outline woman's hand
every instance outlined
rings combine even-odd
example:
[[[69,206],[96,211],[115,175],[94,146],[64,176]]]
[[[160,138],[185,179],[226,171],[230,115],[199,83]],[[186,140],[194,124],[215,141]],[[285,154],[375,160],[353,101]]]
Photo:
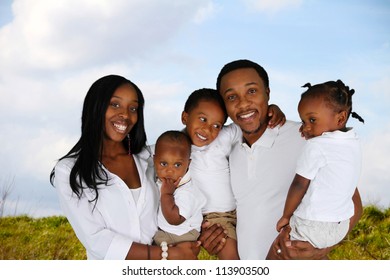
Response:
[[[332,247],[321,249],[314,248],[309,242],[299,241],[295,240],[291,242],[289,235],[291,229],[288,225],[281,230],[281,231],[273,243],[267,255],[267,259],[276,260],[289,260],[293,259],[300,260],[315,260],[328,259],[327,257],[328,253],[335,247]]]
[[[211,255],[215,255],[219,253],[224,247],[226,244],[226,239],[227,233],[225,229],[221,226],[219,224],[215,224],[211,226],[209,222],[205,221],[202,225],[201,235],[198,239],[207,252]]]
[[[278,125],[284,125],[286,121],[285,115],[280,109],[277,105],[271,104],[268,108],[268,118],[269,116],[268,126],[269,128],[273,128],[277,126]]]

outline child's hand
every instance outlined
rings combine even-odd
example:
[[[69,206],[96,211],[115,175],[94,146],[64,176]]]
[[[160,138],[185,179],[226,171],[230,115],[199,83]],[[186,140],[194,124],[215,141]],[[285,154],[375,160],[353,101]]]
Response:
[[[269,128],[273,128],[277,126],[277,125],[281,125],[282,127],[286,121],[285,115],[280,109],[277,105],[271,104],[268,108],[268,115],[269,119],[268,126]]]
[[[279,233],[280,232],[282,228],[288,225],[289,223],[289,219],[285,217],[283,217],[277,222],[276,229]]]
[[[172,195],[173,194],[175,190],[178,186],[180,182],[181,178],[180,177],[175,181],[171,178],[160,178],[160,179],[162,182],[161,190],[161,194],[168,194]]]

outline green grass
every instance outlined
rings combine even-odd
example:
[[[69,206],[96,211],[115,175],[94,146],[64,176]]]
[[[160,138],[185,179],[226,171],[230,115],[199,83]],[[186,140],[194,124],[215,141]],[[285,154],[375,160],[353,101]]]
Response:
[[[376,207],[372,206],[364,207],[364,209],[362,217],[354,228],[344,241],[334,250],[331,253],[329,257],[332,259],[363,260],[390,260],[390,208],[382,211]]]
[[[65,217],[51,217],[35,219],[27,216],[18,216],[16,217],[6,217],[0,218],[0,259],[15,260],[48,260],[55,259],[66,260],[70,259],[75,260],[86,259],[86,255],[85,250],[76,237],[70,225]],[[349,260],[390,260],[390,208],[383,211],[373,206],[369,206],[364,208],[363,216],[352,231],[339,246],[330,253],[330,259]],[[210,257],[205,250],[202,249],[199,255],[200,260],[215,259],[215,257]]]
[[[86,259],[86,254],[84,248],[76,237],[70,225],[65,217],[51,217],[35,219],[25,216],[19,216],[15,217],[6,217],[0,218],[0,259],[17,260],[53,260],[58,259],[62,260],[73,259]]]

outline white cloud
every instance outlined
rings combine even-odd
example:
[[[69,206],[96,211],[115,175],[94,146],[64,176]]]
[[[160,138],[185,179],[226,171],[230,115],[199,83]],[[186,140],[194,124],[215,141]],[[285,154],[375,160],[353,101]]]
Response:
[[[47,0],[16,0],[13,5],[14,20],[0,30],[0,58],[2,66],[7,65],[7,71],[28,68],[46,70],[73,69],[83,65],[119,61],[144,55],[158,44],[163,44],[175,35],[181,27],[193,19],[199,20],[212,11],[212,5],[209,0],[195,1],[163,1],[159,0],[147,1],[101,0],[97,1],[85,0],[59,0],[55,1]]]
[[[199,24],[203,22],[209,18],[214,14],[216,7],[214,3],[213,2],[209,2],[208,4],[200,8],[199,9],[195,15],[194,19],[195,23]]]
[[[372,94],[378,98],[381,99],[388,104],[390,103],[390,76],[385,74],[385,73],[389,73],[390,69],[390,67],[388,67],[389,69],[383,69],[383,76],[379,76],[378,78],[372,86]]]
[[[47,180],[48,176],[55,164],[56,160],[67,153],[73,145],[77,142],[78,138],[77,136],[71,136],[58,130],[56,131],[45,128],[39,130],[35,137],[31,137],[24,147],[20,151],[23,155],[23,160],[20,167],[28,173],[40,180]]]
[[[176,129],[180,129],[183,127],[181,123],[181,113],[184,107],[184,104],[190,92],[182,83],[176,83],[168,84],[157,80],[155,81],[151,81],[143,82],[139,85],[144,94],[146,102],[145,111],[145,123],[148,136],[148,140],[149,144],[153,144],[159,135],[166,130]]]
[[[243,0],[247,6],[247,7],[256,11],[262,12],[273,15],[274,14],[280,11],[285,9],[298,7],[302,4],[303,0],[251,0]]]
[[[390,154],[390,125],[382,129],[384,130],[374,132],[370,137],[363,141],[363,163],[362,174],[359,187],[361,193],[362,199],[365,204],[375,204],[382,207],[390,208],[390,160],[389,162]]]
[[[65,154],[77,142],[77,137],[71,135],[65,131],[61,131],[61,127],[51,128],[44,127],[38,129],[34,127],[29,128],[26,124],[13,124],[8,126],[2,125],[2,133],[8,137],[1,137],[0,144],[3,148],[0,154],[2,159],[0,166],[3,174],[9,174],[9,176],[24,176],[28,177],[32,180],[36,179],[46,181],[57,159]]]
[[[18,196],[18,197],[13,198],[6,201],[4,209],[4,216],[26,215],[37,218],[42,217],[64,215],[60,208],[59,204],[56,199],[52,199],[52,201],[46,201],[41,197],[33,201],[29,196],[22,197]],[[50,191],[52,192],[54,198],[55,194],[53,187]]]

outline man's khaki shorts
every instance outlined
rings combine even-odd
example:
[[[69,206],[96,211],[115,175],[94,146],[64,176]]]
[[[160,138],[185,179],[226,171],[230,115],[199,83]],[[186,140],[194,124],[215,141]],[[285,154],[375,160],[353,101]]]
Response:
[[[236,231],[236,223],[237,219],[236,214],[236,210],[232,210],[234,211],[224,212],[211,212],[204,215],[203,218],[211,223],[211,225],[215,224],[219,224],[227,230],[227,236],[232,239],[237,240]]]

